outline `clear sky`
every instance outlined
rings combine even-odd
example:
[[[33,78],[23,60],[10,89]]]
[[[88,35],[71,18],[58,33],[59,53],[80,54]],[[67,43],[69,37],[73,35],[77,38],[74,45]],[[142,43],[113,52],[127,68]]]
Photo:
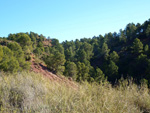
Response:
[[[0,37],[7,36],[11,33],[27,32],[31,31],[40,34],[42,34],[47,37],[56,38],[61,42],[67,40],[69,41],[86,37],[87,38],[91,38],[95,35],[96,36],[110,32],[115,32],[113,31],[119,32],[119,29],[124,29],[127,24],[132,22],[135,23],[142,23],[150,18],[150,0],[0,0]]]

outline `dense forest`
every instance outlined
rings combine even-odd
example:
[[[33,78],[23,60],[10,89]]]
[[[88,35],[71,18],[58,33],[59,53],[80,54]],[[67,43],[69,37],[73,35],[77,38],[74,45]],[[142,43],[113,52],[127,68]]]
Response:
[[[43,36],[33,32],[28,33],[23,33],[9,34],[8,37],[0,37],[0,70],[6,72],[12,72],[10,73],[20,72],[23,70],[30,70],[30,65],[31,55],[33,54],[47,65],[48,69],[55,74],[59,75],[63,75],[68,77],[72,77],[72,79],[79,82],[82,81],[95,82],[93,81],[99,82],[107,80],[112,83],[116,83],[121,77],[130,79],[132,78],[137,83],[146,82],[144,83],[150,84],[150,48],[149,50],[150,42],[150,19],[141,24],[137,23],[138,24],[130,23],[126,25],[125,29],[120,29],[119,33],[114,32],[114,33],[109,32],[104,35],[95,36],[92,38],[84,38],[79,40],[77,39],[74,41],[65,41],[60,43],[58,39]]]

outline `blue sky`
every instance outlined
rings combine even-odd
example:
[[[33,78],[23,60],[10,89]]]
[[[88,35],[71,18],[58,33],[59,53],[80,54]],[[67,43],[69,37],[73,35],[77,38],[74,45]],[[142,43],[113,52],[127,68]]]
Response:
[[[29,32],[31,31],[40,34],[42,34],[47,37],[56,38],[61,42],[67,40],[69,41],[86,37],[87,38],[91,38],[95,35],[96,36],[110,32],[115,32],[113,31],[119,32],[119,29],[124,29],[127,24],[132,22],[135,23],[142,23],[150,18],[150,10],[149,3],[150,5],[150,0],[0,0],[0,37],[6,36],[10,33]]]

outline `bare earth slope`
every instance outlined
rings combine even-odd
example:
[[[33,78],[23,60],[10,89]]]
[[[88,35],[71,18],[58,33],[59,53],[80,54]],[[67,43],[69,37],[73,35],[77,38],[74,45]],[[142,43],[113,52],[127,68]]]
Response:
[[[47,66],[42,63],[38,63],[38,64],[35,62],[34,55],[31,55],[31,71],[33,71],[33,72],[42,74],[43,76],[49,79],[50,79],[50,81],[58,82],[59,83],[63,83],[67,86],[69,86],[75,88],[75,89],[78,88],[78,85],[73,81],[65,77],[56,75],[50,72],[47,68]]]

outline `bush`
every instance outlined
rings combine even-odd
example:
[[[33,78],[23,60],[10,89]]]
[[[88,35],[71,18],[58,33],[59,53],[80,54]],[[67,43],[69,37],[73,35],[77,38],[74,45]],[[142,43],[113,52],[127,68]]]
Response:
[[[15,72],[17,72],[19,68],[19,64],[15,57],[13,56],[13,52],[7,47],[3,47],[3,56],[2,60],[0,64],[0,69],[4,71]]]
[[[55,51],[54,54],[49,54],[51,55],[47,56],[44,58],[44,62],[45,62],[47,66],[50,70],[51,71],[56,74],[62,74],[63,73],[65,68],[64,66],[66,59],[65,61],[65,57],[64,54],[59,53],[61,52]]]
[[[9,101],[10,105],[14,107],[19,108],[21,109],[23,106],[24,95],[23,92],[22,92],[18,89],[16,88],[12,89],[14,88],[10,89],[9,96]]]

